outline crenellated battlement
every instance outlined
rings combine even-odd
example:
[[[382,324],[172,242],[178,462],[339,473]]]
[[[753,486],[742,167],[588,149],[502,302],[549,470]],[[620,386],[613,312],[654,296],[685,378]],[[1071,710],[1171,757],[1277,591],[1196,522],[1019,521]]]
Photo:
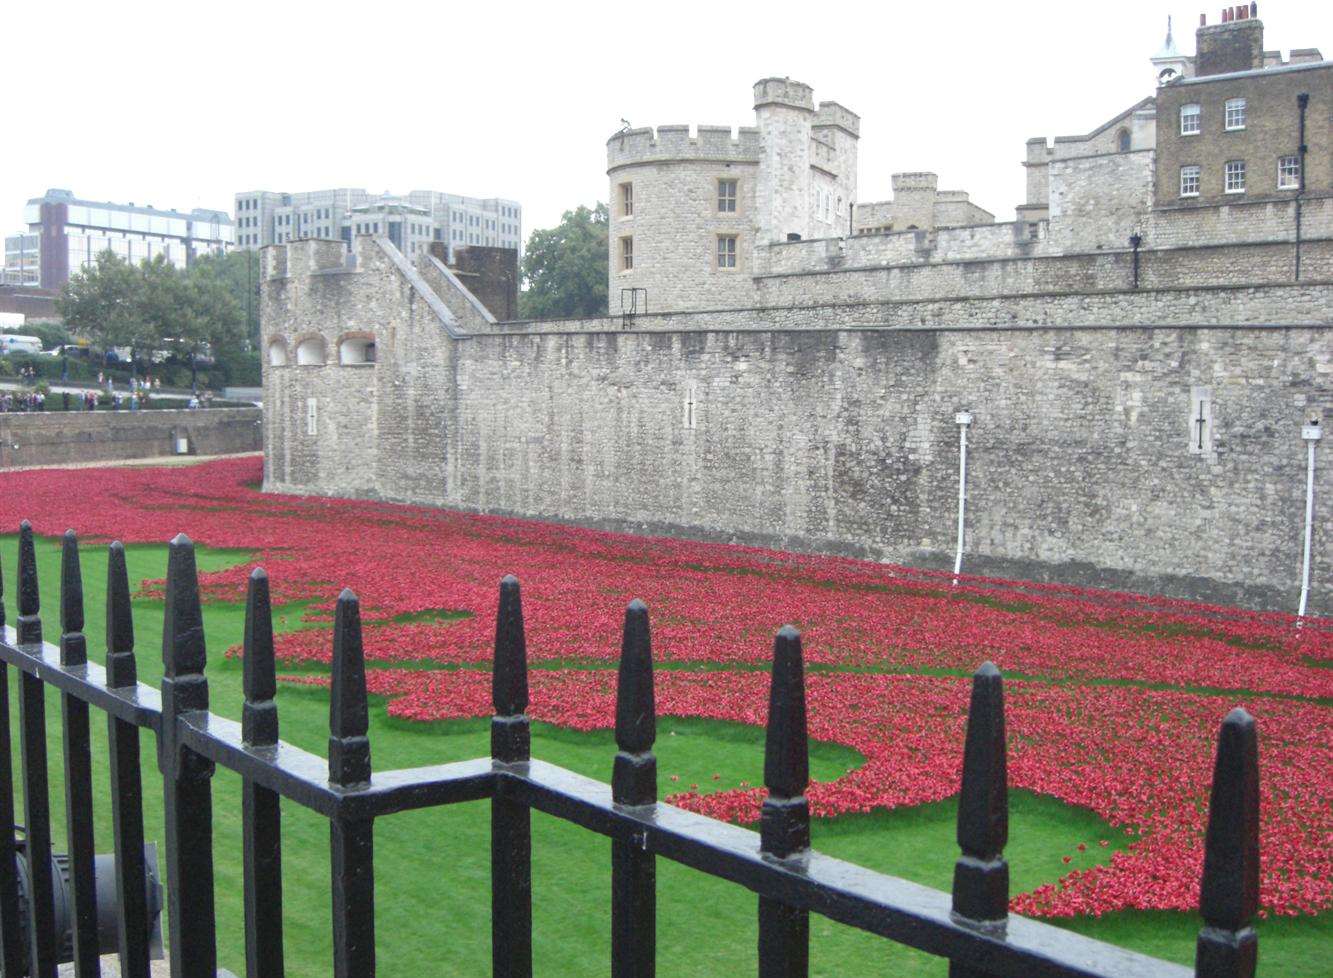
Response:
[[[812,128],[834,127],[842,129],[855,138],[859,138],[859,126],[860,116],[839,103],[831,101],[824,101],[819,103],[815,118],[812,124]]]
[[[808,110],[814,113],[815,109],[812,86],[786,77],[769,77],[756,82],[754,86],[755,109],[773,104]]]
[[[717,160],[758,162],[761,154],[760,130],[746,126],[734,131],[730,126],[700,125],[695,128],[693,136],[689,125],[662,125],[655,129],[648,127],[628,130],[613,136],[607,141],[608,169],[637,163],[688,160],[713,161]]]
[[[892,188],[895,194],[904,191],[920,191],[924,190],[935,191],[938,186],[938,175],[930,172],[904,172],[891,175]]]

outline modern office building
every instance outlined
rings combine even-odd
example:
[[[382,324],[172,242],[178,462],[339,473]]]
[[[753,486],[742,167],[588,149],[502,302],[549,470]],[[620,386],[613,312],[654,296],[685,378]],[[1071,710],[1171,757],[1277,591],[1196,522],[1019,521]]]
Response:
[[[452,260],[454,248],[477,246],[522,249],[522,208],[516,201],[499,198],[477,198],[434,191],[415,190],[405,195],[373,194],[357,187],[300,192],[249,191],[235,194],[235,219],[238,246],[251,249],[306,238],[349,240],[358,233],[385,235],[406,256],[423,252],[430,241],[444,242]]]
[[[232,219],[223,211],[199,209],[184,212],[145,205],[111,203],[78,198],[69,190],[50,189],[41,197],[30,199],[23,212],[27,233],[6,239],[6,281],[15,273],[26,277],[25,283],[52,290],[60,289],[73,272],[94,262],[99,253],[108,249],[134,265],[161,254],[178,267],[186,267],[197,254],[226,252],[234,243]],[[30,243],[35,239],[38,275],[34,282],[26,272],[33,258]]]
[[[39,235],[22,233],[5,237],[5,253],[3,270],[0,274],[0,285],[39,286],[40,275],[38,247]]]

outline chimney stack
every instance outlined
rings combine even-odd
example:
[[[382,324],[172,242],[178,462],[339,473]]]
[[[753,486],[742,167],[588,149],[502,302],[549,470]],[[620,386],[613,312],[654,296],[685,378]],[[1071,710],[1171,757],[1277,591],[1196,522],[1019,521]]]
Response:
[[[1197,77],[1261,69],[1264,63],[1263,50],[1263,26],[1257,15],[1257,2],[1246,5],[1228,7],[1221,10],[1221,22],[1214,26],[1207,26],[1205,14],[1200,16],[1200,26],[1196,33],[1195,73]]]

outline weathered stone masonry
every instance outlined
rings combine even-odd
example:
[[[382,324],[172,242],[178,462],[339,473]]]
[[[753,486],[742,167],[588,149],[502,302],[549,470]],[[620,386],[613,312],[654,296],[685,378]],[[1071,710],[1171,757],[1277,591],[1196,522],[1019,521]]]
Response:
[[[427,283],[384,243],[358,238],[355,271],[306,242],[266,250],[264,321],[288,348],[303,335],[321,335],[330,353],[324,366],[266,366],[266,488],[397,499],[600,526],[851,554],[930,566],[947,566],[953,551],[958,459],[956,410],[972,410],[966,571],[1083,582],[1293,610],[1298,589],[1305,475],[1301,422],[1333,413],[1333,352],[1328,283],[1303,284],[1324,322],[1300,325],[1112,325],[973,327],[772,326],[741,311],[674,315],[670,326],[623,331],[618,319],[556,325],[490,324],[439,276]],[[1333,464],[1324,445],[1318,458],[1312,610],[1333,612]],[[375,332],[379,360],[368,366],[337,366],[337,338],[369,327]],[[1199,398],[1210,416],[1205,451],[1190,450]]]

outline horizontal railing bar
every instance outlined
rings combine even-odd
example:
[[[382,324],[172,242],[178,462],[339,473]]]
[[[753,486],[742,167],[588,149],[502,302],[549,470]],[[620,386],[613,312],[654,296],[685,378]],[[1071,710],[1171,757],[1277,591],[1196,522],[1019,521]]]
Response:
[[[342,793],[340,813],[344,818],[357,819],[387,815],[399,812],[485,799],[493,795],[496,778],[491,759],[481,758],[440,765],[373,773],[369,787]]]
[[[219,765],[329,818],[366,819],[408,810],[489,798],[493,792],[494,776],[491,759],[483,758],[455,763],[374,773],[367,787],[341,788],[328,783],[328,760],[280,741],[276,746],[251,747],[243,744],[241,724],[200,710],[183,716],[180,721],[181,743]]]
[[[326,759],[281,741],[272,746],[250,747],[243,743],[241,724],[205,711],[192,711],[181,716],[177,727],[181,744],[207,759],[326,817],[337,815],[342,800],[341,793],[328,784],[328,763]]]
[[[158,690],[140,682],[135,687],[109,688],[106,684],[106,672],[103,666],[91,662],[74,666],[65,666],[60,663],[58,646],[43,641],[40,657],[32,654],[36,646],[16,644],[17,637],[13,628],[5,625],[0,643],[0,659],[56,688],[129,723],[157,732],[161,727],[161,698]]]
[[[537,760],[497,771],[496,793],[522,801],[533,808],[607,836],[629,840],[649,851],[793,906],[804,907],[825,917],[994,974],[1014,978],[1189,978],[1192,970],[1107,944],[1037,921],[1011,915],[1005,934],[988,933],[961,924],[950,917],[950,894],[816,853],[797,861],[781,862],[761,857],[758,833],[665,804],[637,809],[614,806],[609,785]]]

